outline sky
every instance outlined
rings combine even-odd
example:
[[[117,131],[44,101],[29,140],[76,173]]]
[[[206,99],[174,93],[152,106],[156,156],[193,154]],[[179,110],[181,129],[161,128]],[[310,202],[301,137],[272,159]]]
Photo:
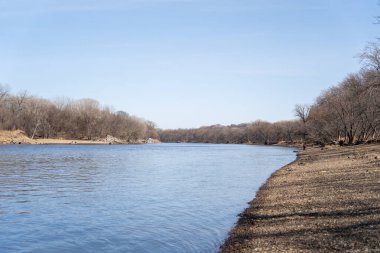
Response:
[[[379,37],[380,25],[375,24],[375,17],[380,15],[380,3],[376,0],[156,0],[0,0],[0,83],[8,85],[14,94],[26,89],[29,94],[53,100],[64,97],[76,99],[93,98],[102,104],[154,122],[161,128],[190,128],[216,124],[238,124],[257,120],[276,121],[294,119],[294,104],[311,104],[322,91],[342,81],[346,75],[360,69],[358,55],[368,42],[374,41]]]

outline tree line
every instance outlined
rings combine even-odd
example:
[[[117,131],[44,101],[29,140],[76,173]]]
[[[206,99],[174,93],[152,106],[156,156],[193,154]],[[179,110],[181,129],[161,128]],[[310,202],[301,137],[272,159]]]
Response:
[[[380,140],[379,130],[380,124],[380,50],[379,41],[368,45],[360,55],[362,67],[358,72],[347,75],[340,83],[322,92],[311,105],[296,105],[294,110],[297,120],[282,121],[273,123],[259,120],[255,122],[228,126],[216,125],[192,129],[158,130],[153,122],[144,120],[122,111],[113,111],[109,107],[100,105],[98,101],[91,99],[74,100],[65,98],[53,101],[28,95],[28,92],[21,92],[15,95],[10,93],[8,87],[0,84],[0,130],[23,130],[30,138],[56,138],[96,140],[104,138],[110,135],[128,142],[136,142],[137,140],[150,138],[159,139],[163,142],[192,142],[215,143],[252,143],[271,144],[284,142],[288,144],[305,142],[322,144],[331,143],[350,144]]]
[[[312,105],[296,105],[294,109],[297,120],[277,122],[273,123],[262,121],[237,125],[223,126],[217,125],[192,129],[160,130],[159,135],[162,142],[193,142],[216,143],[253,143],[270,144],[283,142],[288,144],[295,143],[317,143],[323,145],[329,143],[349,144],[378,141],[380,140],[379,130],[380,124],[380,47],[378,42],[368,45],[359,56],[363,64],[361,69],[356,73],[349,74],[345,79],[338,84],[321,93]]]
[[[161,142],[184,142],[207,143],[227,143],[236,144],[247,143],[251,144],[255,143],[270,144],[285,142],[289,144],[295,142],[300,138],[302,127],[299,121],[296,120],[292,121],[284,121],[273,123],[259,120],[252,123],[247,123],[243,124],[226,126],[218,125],[208,126],[199,128],[189,129],[165,130],[159,130],[159,134]]]
[[[31,138],[54,138],[77,139],[95,140],[105,138],[109,135],[120,139],[126,142],[135,142],[142,139],[153,138],[159,138],[153,122],[147,121],[131,115],[123,111],[114,111],[107,106],[101,106],[98,101],[91,99],[85,99],[75,100],[64,98],[53,101],[28,95],[25,91],[15,95],[11,94],[8,87],[0,84],[0,130],[22,130]]]
[[[319,141],[323,143],[337,141],[341,143],[351,144],[372,141],[378,141],[380,138],[379,134],[380,120],[380,50],[379,43],[370,43],[363,51],[360,56],[363,66],[359,72],[347,75],[339,84],[323,92],[310,107],[306,109],[307,114],[299,118],[304,118],[304,126],[307,139]],[[301,116],[300,111],[296,115]]]

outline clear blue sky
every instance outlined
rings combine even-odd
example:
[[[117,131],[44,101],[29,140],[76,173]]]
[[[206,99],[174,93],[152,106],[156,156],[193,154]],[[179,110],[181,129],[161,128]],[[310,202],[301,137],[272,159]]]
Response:
[[[253,121],[257,119],[276,121],[294,118],[293,108],[296,103],[312,103],[322,90],[339,83],[348,73],[358,71],[360,64],[356,56],[368,42],[379,36],[380,25],[374,25],[374,17],[380,14],[379,1],[373,0],[143,0],[0,0],[0,83],[9,84],[13,93],[27,89],[30,94],[51,99],[60,97],[81,98],[93,98],[103,104],[155,122],[161,128],[186,128],[214,124],[233,124]]]

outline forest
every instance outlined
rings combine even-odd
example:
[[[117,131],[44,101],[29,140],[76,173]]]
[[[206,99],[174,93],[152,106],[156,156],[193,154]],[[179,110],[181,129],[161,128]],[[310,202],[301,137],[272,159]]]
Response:
[[[100,105],[98,101],[91,99],[72,100],[65,98],[59,99],[52,101],[28,95],[26,91],[14,95],[10,94],[8,86],[0,85],[0,130],[22,130],[31,138],[54,138],[92,140],[104,138],[109,135],[123,140],[127,142],[132,143],[142,139],[153,138],[158,138],[154,123],[130,115],[123,111],[113,111],[109,107]]]
[[[100,105],[98,101],[91,99],[74,100],[65,98],[53,101],[28,95],[27,91],[11,94],[8,85],[0,85],[0,130],[22,130],[31,138],[58,138],[96,140],[110,135],[130,143],[149,138],[159,139],[163,142],[233,143],[250,143],[269,144],[282,143],[286,144],[301,143],[313,143],[326,144],[331,143],[350,144],[379,141],[380,111],[380,47],[378,42],[368,44],[359,57],[362,63],[361,69],[356,73],[349,74],[338,84],[322,92],[311,105],[296,105],[294,110],[295,120],[281,121],[273,123],[259,120],[253,122],[227,126],[217,125],[209,126],[193,129],[185,129],[167,130],[157,129],[154,123],[131,115],[123,111],[114,111],[109,107]]]
[[[248,143],[273,144],[282,142],[287,144],[300,143],[315,143],[323,145],[329,143],[350,144],[379,141],[380,111],[380,50],[379,41],[368,44],[359,56],[362,66],[358,72],[349,74],[338,84],[322,92],[311,105],[296,105],[294,111],[297,120],[283,121],[272,123],[260,120],[250,123],[226,126],[217,125],[191,129],[163,130],[158,131],[162,142],[194,142],[217,143]]]

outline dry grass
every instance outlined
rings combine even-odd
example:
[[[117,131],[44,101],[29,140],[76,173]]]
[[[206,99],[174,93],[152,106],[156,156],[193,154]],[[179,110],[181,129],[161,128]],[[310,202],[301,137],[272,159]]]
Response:
[[[76,144],[80,145],[93,144],[108,144],[109,142],[102,140],[97,141],[91,140],[79,140],[57,139],[30,139],[24,132],[20,130],[10,131],[6,131],[0,130],[0,144]]]
[[[45,144],[43,145],[50,144],[59,144],[66,145],[70,144],[79,145],[96,145],[101,144],[99,145],[116,144],[143,144],[147,142],[142,139],[132,142],[128,142],[108,135],[105,139],[91,140],[66,139],[51,138],[47,139],[32,139],[27,136],[24,132],[20,130],[10,131],[6,131],[0,130],[0,144]],[[156,144],[161,142],[155,139],[151,139],[149,143],[154,143]]]
[[[24,132],[20,130],[10,131],[8,131],[0,130],[0,144],[33,144],[35,141],[26,136]]]
[[[380,252],[380,144],[345,147],[311,148],[299,154],[299,159],[274,173],[264,186],[260,189],[255,200],[250,203],[250,207],[243,212],[236,227],[230,232],[230,236],[221,248],[221,252],[225,253],[230,252],[331,252],[335,251],[356,252]]]

